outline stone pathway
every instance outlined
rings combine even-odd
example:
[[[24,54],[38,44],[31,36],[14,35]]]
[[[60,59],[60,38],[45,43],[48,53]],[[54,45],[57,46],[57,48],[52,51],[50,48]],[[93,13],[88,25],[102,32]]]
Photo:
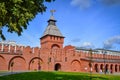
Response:
[[[1,74],[0,72],[0,76],[4,76],[14,74],[21,73],[19,72],[2,72]]]
[[[120,75],[120,73],[113,73],[113,75]]]
[[[26,72],[30,72],[28,71],[18,71],[16,72],[0,72],[0,76],[4,76],[13,74],[17,74]]]

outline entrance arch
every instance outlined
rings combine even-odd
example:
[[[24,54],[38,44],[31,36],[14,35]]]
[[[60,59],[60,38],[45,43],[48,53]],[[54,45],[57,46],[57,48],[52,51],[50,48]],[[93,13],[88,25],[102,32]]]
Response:
[[[61,69],[61,64],[57,63],[58,64],[55,64],[54,70],[56,71],[60,71]]]

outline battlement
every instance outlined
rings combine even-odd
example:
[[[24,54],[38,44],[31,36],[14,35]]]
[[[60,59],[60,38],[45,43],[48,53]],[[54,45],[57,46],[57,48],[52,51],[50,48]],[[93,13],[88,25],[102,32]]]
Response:
[[[69,54],[70,57],[79,57],[83,60],[90,61],[90,60],[92,56],[92,60],[96,62],[105,62],[103,61],[110,62],[120,62],[119,60],[120,58],[120,51],[107,50],[103,49],[96,49],[92,50],[92,54],[90,53],[90,49],[87,49],[77,48],[73,46],[69,45],[70,46],[65,46],[65,48],[64,48],[66,53]]]
[[[93,49],[92,52],[94,54],[103,54],[107,55],[120,56],[120,51],[109,50],[105,49]],[[85,53],[89,53],[89,50],[91,49],[87,49],[83,48],[85,49],[77,47],[76,46],[76,51],[80,52],[81,51]]]
[[[29,51],[29,53],[35,53],[36,51],[35,52],[36,48],[37,48],[39,47],[34,47],[26,46],[19,44],[18,44],[14,41],[0,41],[0,53],[3,54],[7,54],[18,55],[22,55],[24,51]]]

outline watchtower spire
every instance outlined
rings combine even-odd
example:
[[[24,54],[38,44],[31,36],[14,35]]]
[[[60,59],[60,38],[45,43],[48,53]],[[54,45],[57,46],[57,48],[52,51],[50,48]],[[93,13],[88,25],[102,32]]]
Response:
[[[53,13],[57,11],[55,10],[50,10],[52,17],[53,15]]]
[[[49,21],[50,20],[54,20],[56,23],[56,19],[55,21],[53,14],[55,14],[53,13],[57,11],[55,10],[50,10],[51,14]]]
[[[56,19],[55,21],[53,14],[54,14],[55,11],[56,13],[56,10],[50,10],[51,14],[50,19],[48,21],[48,25],[42,37],[41,38],[47,35],[57,36],[60,37],[64,38],[64,37],[61,33],[57,27],[55,23],[56,23]]]
[[[52,48],[50,49],[55,48],[63,48],[64,38],[64,37],[61,33],[59,29],[58,29],[56,24],[56,20],[55,20],[53,15],[54,15],[55,10],[50,10],[51,14],[49,21],[48,19],[48,24],[46,29],[45,30],[41,38],[40,37],[41,44],[41,48]]]

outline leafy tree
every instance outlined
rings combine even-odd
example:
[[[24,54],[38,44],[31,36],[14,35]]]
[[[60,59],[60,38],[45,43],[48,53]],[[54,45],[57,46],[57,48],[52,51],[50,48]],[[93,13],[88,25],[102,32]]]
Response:
[[[35,16],[39,13],[42,13],[46,11],[46,6],[43,4],[46,2],[51,2],[56,0],[0,0],[0,37],[4,40],[6,39],[2,31],[3,29],[3,27],[7,27],[7,31],[11,33],[15,32],[16,33],[17,33],[19,37],[23,31],[23,29],[27,29],[27,26],[32,19],[36,17]]]

